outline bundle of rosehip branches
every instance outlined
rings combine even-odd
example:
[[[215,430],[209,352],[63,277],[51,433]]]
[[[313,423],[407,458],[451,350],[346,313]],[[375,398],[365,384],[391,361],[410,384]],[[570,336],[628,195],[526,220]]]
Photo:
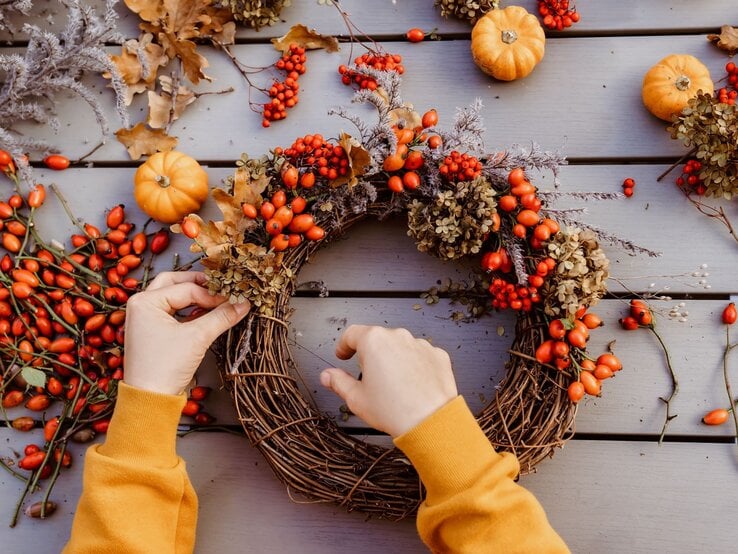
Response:
[[[43,490],[42,481],[48,480],[42,500],[25,510],[30,516],[45,517],[56,508],[49,495],[60,472],[71,465],[72,457],[68,449],[68,441],[84,443],[107,430],[118,382],[123,376],[123,357],[125,304],[130,294],[144,286],[150,274],[154,256],[165,250],[169,243],[169,232],[163,229],[150,233],[139,231],[128,221],[122,204],[108,210],[104,229],[76,220],[56,188],[52,188],[80,231],[70,237],[70,246],[41,238],[34,224],[34,215],[46,199],[46,188],[38,183],[27,195],[20,192],[15,163],[4,151],[0,151],[0,170],[15,183],[16,192],[0,203],[0,241],[4,252],[0,252],[0,394],[4,419],[16,430],[26,432],[43,427],[43,443],[30,442],[14,457],[0,458],[0,465],[27,484],[11,520],[13,526],[27,494]],[[140,277],[131,276],[137,269]]]

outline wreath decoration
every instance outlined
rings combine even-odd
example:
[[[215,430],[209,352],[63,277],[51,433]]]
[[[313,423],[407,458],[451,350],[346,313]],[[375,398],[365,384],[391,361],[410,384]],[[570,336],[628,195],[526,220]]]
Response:
[[[421,502],[422,486],[414,469],[402,452],[353,439],[303,396],[289,338],[290,301],[302,266],[316,250],[364,219],[408,212],[408,233],[415,238],[419,249],[448,260],[482,258],[476,288],[489,290],[482,305],[471,307],[474,316],[496,309],[514,309],[519,313],[507,371],[495,397],[477,417],[495,449],[515,452],[525,474],[569,438],[578,400],[586,393],[599,394],[600,378],[594,376],[595,367],[612,365],[609,375],[621,368],[613,354],[602,354],[599,365],[585,352],[589,329],[602,325],[595,314],[584,313],[605,294],[609,263],[598,243],[594,228],[574,221],[579,210],[555,210],[547,204],[564,192],[539,192],[526,176],[537,170],[555,169],[565,161],[557,154],[516,146],[499,153],[484,153],[479,102],[459,111],[450,130],[438,128],[434,109],[421,115],[401,99],[399,73],[352,66],[351,70],[367,74],[380,85],[374,90],[357,90],[353,101],[374,104],[379,118],[372,125],[341,107],[331,112],[352,122],[359,131],[360,139],[344,133],[334,142],[314,133],[300,138],[288,148],[276,148],[258,159],[243,155],[225,188],[212,190],[213,199],[223,213],[223,220],[206,222],[193,213],[171,229],[193,238],[192,251],[201,254],[211,293],[228,295],[232,302],[251,301],[251,315],[217,341],[214,350],[245,432],[292,494],[296,493],[316,502],[333,502],[374,516],[399,519],[413,514]],[[612,198],[620,195],[605,193],[572,193],[582,198]]]

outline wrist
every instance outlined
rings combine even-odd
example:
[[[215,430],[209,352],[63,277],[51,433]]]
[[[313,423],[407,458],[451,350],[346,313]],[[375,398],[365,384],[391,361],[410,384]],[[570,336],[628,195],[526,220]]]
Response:
[[[175,395],[180,395],[184,390],[184,388],[175,383],[170,382],[165,379],[157,378],[157,374],[140,374],[136,372],[132,372],[126,371],[123,381],[129,386],[141,390],[160,394]]]

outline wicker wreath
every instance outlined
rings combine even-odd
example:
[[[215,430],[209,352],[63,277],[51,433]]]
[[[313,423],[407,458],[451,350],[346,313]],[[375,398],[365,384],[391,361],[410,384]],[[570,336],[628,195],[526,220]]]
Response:
[[[296,178],[319,169],[314,156],[278,148],[256,160],[243,156],[227,188],[213,190],[213,197],[223,213],[224,221],[206,223],[193,214],[201,229],[191,249],[201,253],[211,292],[230,295],[232,301],[251,300],[252,312],[243,322],[219,339],[214,349],[247,437],[261,452],[290,493],[317,502],[331,502],[378,517],[400,519],[415,513],[422,499],[422,485],[413,467],[400,451],[363,442],[343,432],[334,420],[302,395],[300,377],[290,349],[289,329],[290,303],[302,265],[325,243],[348,232],[356,222],[407,211],[409,228],[420,248],[450,260],[490,255],[482,258],[494,300],[487,296],[486,307],[516,308],[518,315],[507,371],[493,400],[478,414],[479,424],[496,449],[515,453],[525,474],[570,436],[575,409],[570,386],[577,385],[586,356],[584,343],[572,348],[572,356],[545,357],[539,348],[553,344],[550,324],[553,319],[568,329],[582,323],[574,316],[580,306],[591,306],[604,294],[608,263],[591,229],[573,228],[572,212],[541,205],[562,193],[520,195],[521,203],[538,201],[537,210],[567,227],[549,241],[538,238],[532,223],[520,233],[523,207],[496,205],[503,195],[515,194],[511,172],[554,169],[564,160],[559,156],[532,148],[512,147],[502,153],[484,154],[479,104],[460,111],[448,132],[427,123],[398,96],[399,75],[374,73],[382,92],[359,91],[358,98],[377,107],[378,122],[373,126],[342,110],[335,112],[355,124],[362,135],[357,141],[344,133],[332,146],[321,138],[316,149],[332,149],[333,161],[341,171],[337,179],[324,171],[304,192]],[[287,244],[287,235],[272,232],[275,197],[286,194],[301,205],[323,234]],[[407,167],[393,169],[387,160],[402,151],[403,140],[425,160],[415,176],[420,182],[404,179]],[[536,293],[542,282],[540,264],[547,261],[553,285]],[[409,189],[398,192],[388,179],[401,174]],[[507,259],[501,269],[491,260],[502,252]],[[587,198],[612,198],[611,194],[592,195]],[[443,146],[430,144],[434,135]],[[437,215],[450,208],[452,216]],[[527,190],[536,190],[525,178]]]
[[[303,396],[289,342],[289,321],[293,279],[279,296],[273,316],[253,315],[220,339],[215,348],[224,379],[233,397],[239,419],[251,443],[258,448],[291,495],[297,493],[317,502],[334,502],[350,510],[358,510],[375,516],[399,520],[415,513],[422,499],[422,486],[415,470],[401,451],[363,442],[343,432],[333,418],[323,413]],[[536,361],[532,354],[546,337],[546,327],[542,314],[531,312],[518,317],[511,350],[521,352],[510,358],[506,373],[494,398],[476,417],[495,449],[512,452],[518,456],[522,473],[530,472],[538,462],[547,457],[568,438],[576,409],[567,394],[568,376],[562,372],[553,372]],[[282,262],[296,274],[312,253],[327,241],[304,243],[286,256]],[[330,238],[338,236],[363,219],[386,212],[386,206],[374,205],[367,213],[343,221],[340,229],[326,229]]]

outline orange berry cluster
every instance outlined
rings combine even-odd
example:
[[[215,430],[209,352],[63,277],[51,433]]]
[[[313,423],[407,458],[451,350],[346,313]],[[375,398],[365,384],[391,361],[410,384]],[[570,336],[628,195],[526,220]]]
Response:
[[[432,149],[438,148],[442,142],[441,136],[435,135],[428,136],[423,130],[434,126],[438,123],[438,114],[434,108],[423,114],[420,126],[412,129],[395,125],[392,128],[397,141],[396,151],[386,157],[383,163],[383,169],[390,173],[405,170],[402,175],[392,175],[388,178],[387,185],[390,190],[396,193],[401,193],[406,189],[414,190],[420,187],[421,181],[420,175],[416,171],[424,165],[425,161],[422,151],[411,149],[411,147],[425,143]]]
[[[482,164],[477,158],[466,153],[460,153],[456,151],[452,151],[449,155],[445,157],[439,169],[440,174],[447,180],[451,182],[468,181],[477,177],[481,174],[482,168]]]
[[[683,169],[683,173],[676,180],[676,184],[680,187],[685,187],[685,185],[691,188],[691,191],[699,195],[704,195],[707,190],[698,174],[702,168],[702,163],[695,159],[688,160]]]
[[[260,218],[264,220],[266,233],[271,236],[270,247],[277,252],[298,246],[305,239],[316,241],[325,238],[325,230],[316,224],[312,215],[303,213],[307,206],[307,201],[302,196],[294,196],[288,204],[288,196],[284,190],[278,190],[271,196],[270,200],[264,201],[258,209],[252,204],[246,203],[242,204],[242,211],[245,217],[252,219]]]
[[[369,67],[378,71],[395,71],[401,75],[405,72],[402,63],[402,56],[398,54],[383,54],[368,52],[354,59],[354,63],[358,68],[365,67]],[[360,89],[376,90],[378,85],[374,78],[359,71],[350,69],[345,65],[340,65],[338,69],[342,81],[344,85],[349,86],[353,83],[356,83]]]
[[[630,301],[630,310],[628,315],[620,319],[619,322],[624,330],[635,330],[642,326],[647,327],[653,324],[653,314],[647,304],[641,300],[635,299]]]
[[[288,149],[277,148],[273,151],[277,155],[284,155],[289,161],[282,170],[282,181],[288,188],[293,189],[299,186],[306,189],[312,188],[319,180],[329,182],[347,174],[349,167],[349,161],[345,149],[340,145],[326,141],[321,134],[308,134],[295,140]]]
[[[559,226],[557,222],[548,218],[542,218],[539,214],[542,204],[536,193],[536,188],[526,178],[524,172],[521,168],[514,168],[508,176],[508,182],[511,186],[509,193],[500,197],[498,201],[498,207],[502,212],[506,212],[515,217],[515,223],[512,230],[514,235],[519,238],[527,238],[532,248],[539,249],[543,247],[544,243],[559,231]]]
[[[299,86],[298,82],[299,76],[305,73],[306,69],[305,64],[306,60],[305,49],[294,43],[289,45],[289,52],[285,54],[275,63],[275,67],[286,72],[287,76],[283,82],[275,81],[268,92],[271,101],[263,105],[263,114],[262,127],[269,127],[272,121],[280,120],[287,117],[287,109],[295,106],[298,102],[298,96]]]
[[[587,313],[584,307],[578,310],[573,319],[555,319],[550,322],[548,328],[549,339],[545,340],[536,350],[535,356],[537,361],[543,364],[552,364],[558,369],[562,371],[574,366],[578,372],[577,378],[571,382],[568,388],[568,396],[572,402],[576,403],[582,399],[585,393],[594,396],[600,396],[602,382],[611,377],[623,367],[619,359],[611,353],[603,353],[595,360],[587,357],[586,352],[587,343],[590,337],[590,331],[603,325],[601,318],[593,313]]]
[[[539,0],[538,5],[539,12],[543,19],[544,26],[551,30],[556,30],[560,31],[571,26],[580,20],[580,16],[575,7],[571,6],[569,0]]]
[[[622,184],[623,192],[626,197],[632,197],[634,193],[634,188],[636,184],[635,180],[629,177],[624,180]]]
[[[738,97],[738,66],[733,62],[729,62],[725,67],[727,74],[726,78],[728,82],[728,85],[719,89],[717,93],[718,98],[721,103],[725,103],[730,105],[734,105],[737,97]]]

